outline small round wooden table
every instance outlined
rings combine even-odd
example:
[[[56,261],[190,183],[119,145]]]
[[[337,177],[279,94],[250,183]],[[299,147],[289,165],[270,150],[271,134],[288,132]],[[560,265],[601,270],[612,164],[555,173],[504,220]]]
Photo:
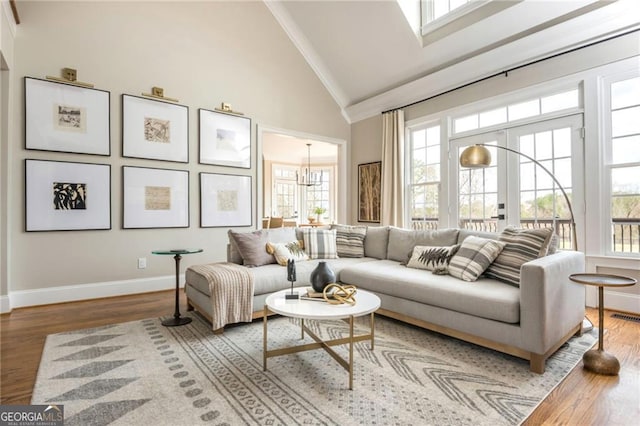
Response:
[[[175,296],[175,308],[173,317],[162,321],[162,325],[169,327],[185,325],[193,320],[189,317],[181,317],[179,306],[179,283],[180,261],[183,255],[196,253],[200,253],[204,249],[176,249],[172,250],[156,250],[152,251],[152,254],[159,255],[173,255],[175,262],[175,275],[176,279]]]
[[[570,275],[570,280],[584,285],[597,286],[599,298],[598,304],[599,320],[599,333],[598,350],[593,349],[586,352],[583,356],[583,360],[584,368],[597,374],[610,375],[618,375],[620,368],[620,364],[616,357],[604,351],[603,346],[604,316],[604,287],[621,287],[632,286],[636,284],[638,280],[628,277],[615,275],[592,273],[579,273]]]

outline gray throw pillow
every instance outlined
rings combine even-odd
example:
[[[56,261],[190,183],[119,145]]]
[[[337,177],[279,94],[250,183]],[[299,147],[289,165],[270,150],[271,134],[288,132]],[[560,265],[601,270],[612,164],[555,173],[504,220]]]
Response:
[[[276,263],[275,257],[267,252],[266,245],[268,241],[267,234],[262,232],[261,230],[245,233],[240,233],[229,229],[228,234],[230,243],[235,245],[235,247],[242,257],[244,266],[253,267]]]

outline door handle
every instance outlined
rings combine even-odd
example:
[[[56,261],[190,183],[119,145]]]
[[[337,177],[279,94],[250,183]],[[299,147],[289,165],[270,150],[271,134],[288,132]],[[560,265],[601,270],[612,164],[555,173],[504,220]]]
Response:
[[[491,216],[490,218],[494,219],[503,220],[505,219],[505,215],[504,214],[500,214],[497,216]]]

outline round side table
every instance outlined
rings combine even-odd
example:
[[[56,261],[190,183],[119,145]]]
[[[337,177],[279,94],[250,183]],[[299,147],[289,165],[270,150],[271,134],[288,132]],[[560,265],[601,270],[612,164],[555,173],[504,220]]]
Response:
[[[584,368],[597,374],[610,375],[618,375],[620,368],[620,364],[616,357],[604,351],[603,346],[604,316],[604,287],[621,287],[632,286],[636,284],[637,280],[629,277],[605,274],[591,273],[580,273],[569,275],[570,280],[584,285],[597,286],[599,298],[598,304],[599,320],[599,332],[598,349],[593,349],[586,352],[583,356],[583,360]]]
[[[180,261],[183,255],[203,252],[203,249],[176,249],[174,250],[156,250],[152,251],[152,254],[159,255],[173,255],[175,262],[175,275],[176,279],[175,296],[175,309],[173,318],[170,318],[162,321],[162,325],[170,327],[173,326],[179,326],[187,324],[193,320],[189,317],[181,317],[179,306],[179,281]]]

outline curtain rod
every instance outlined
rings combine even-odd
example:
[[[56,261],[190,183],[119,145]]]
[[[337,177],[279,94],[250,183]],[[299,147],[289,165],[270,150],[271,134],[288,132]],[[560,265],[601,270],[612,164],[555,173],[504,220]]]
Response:
[[[398,107],[383,111],[381,114],[383,114],[410,107],[421,103],[458,90],[502,75],[508,78],[508,73],[519,69],[545,61],[551,59],[605,42],[621,37],[640,31],[640,28],[638,28],[597,41],[562,52],[561,52],[542,58],[495,73],[490,75],[459,86],[429,97]]]

